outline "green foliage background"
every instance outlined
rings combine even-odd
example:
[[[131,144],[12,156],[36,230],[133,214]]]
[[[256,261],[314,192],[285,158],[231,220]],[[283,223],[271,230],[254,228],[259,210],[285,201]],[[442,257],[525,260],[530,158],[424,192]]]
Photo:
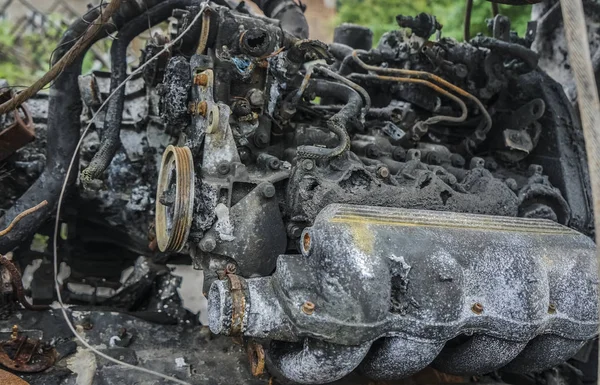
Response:
[[[394,17],[399,14],[414,16],[422,11],[435,15],[443,27],[443,36],[452,37],[462,41],[463,33],[463,24],[465,9],[465,0],[338,0],[338,13],[336,24],[343,22],[353,23],[367,26],[374,31],[374,44],[376,44],[383,33],[398,27]],[[512,22],[512,29],[517,31],[520,36],[524,36],[527,23],[530,19],[531,11],[531,6],[506,6],[500,5],[500,13],[509,17]],[[471,36],[475,36],[478,32],[487,33],[486,18],[492,18],[492,8],[490,2],[482,0],[475,0],[471,20]]]
[[[28,86],[39,78],[49,69],[51,56],[67,26],[62,20],[59,14],[47,16],[54,22],[50,28],[46,29],[43,33],[28,31],[22,34],[18,41],[11,32],[15,26],[10,19],[0,20],[0,78],[8,80],[10,86]],[[84,59],[83,66],[83,74],[91,69],[94,63],[92,56],[88,53]]]

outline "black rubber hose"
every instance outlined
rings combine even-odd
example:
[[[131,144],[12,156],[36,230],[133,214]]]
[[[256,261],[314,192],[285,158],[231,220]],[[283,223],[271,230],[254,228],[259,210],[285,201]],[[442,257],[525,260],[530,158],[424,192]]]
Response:
[[[71,63],[56,79],[50,90],[47,127],[46,164],[44,171],[32,186],[8,209],[0,220],[0,228],[4,228],[20,213],[46,200],[49,204],[19,221],[9,233],[0,238],[0,253],[5,253],[13,249],[33,235],[55,209],[70,162],[80,137],[80,116],[83,109],[78,84],[78,77],[81,73],[81,67],[85,53]],[[76,42],[94,20],[99,16],[101,8],[97,7],[91,10],[71,24],[62,37],[53,56],[52,65],[56,63]],[[90,44],[107,36],[143,10],[132,6],[131,2],[124,2],[112,19],[114,23],[107,23]],[[151,7],[161,0],[146,0],[144,6]],[[74,172],[69,178],[69,185],[75,181]]]
[[[304,15],[303,10],[294,0],[251,0],[257,4],[267,17],[273,18],[279,20],[284,31],[286,31],[298,38],[303,39],[307,39],[309,35],[309,29],[308,24]]]
[[[122,28],[111,46],[111,74],[110,95],[127,78],[127,48],[132,40],[151,26],[156,25],[166,20],[171,16],[174,9],[191,5],[197,1],[191,0],[166,0],[130,21]],[[110,164],[120,146],[120,130],[124,106],[125,92],[125,87],[121,87],[108,103],[106,112],[105,125],[99,149],[86,169],[81,172],[81,180],[85,185],[99,178]]]
[[[501,54],[509,55],[520,59],[531,69],[535,69],[537,66],[539,57],[537,53],[521,45],[500,40],[484,36],[478,36],[470,40],[470,43],[474,46],[487,48]]]
[[[350,148],[350,139],[346,130],[346,127],[351,118],[358,117],[363,105],[362,98],[358,92],[346,85],[323,80],[311,80],[307,90],[308,93],[313,93],[318,96],[327,97],[332,97],[345,103],[342,109],[331,117],[327,122],[327,126],[330,131],[334,132],[339,139],[339,144],[334,148],[326,148],[314,146],[299,146],[297,152],[299,158],[327,159],[342,155],[345,152]]]

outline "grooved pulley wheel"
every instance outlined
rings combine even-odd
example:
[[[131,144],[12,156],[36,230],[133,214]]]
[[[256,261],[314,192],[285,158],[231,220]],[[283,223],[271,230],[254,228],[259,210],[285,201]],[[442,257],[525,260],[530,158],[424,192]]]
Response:
[[[157,188],[156,205],[156,236],[159,249],[164,252],[171,251],[181,251],[186,243],[189,233],[192,220],[194,196],[194,166],[191,152],[188,147],[177,147],[169,144],[163,155]]]

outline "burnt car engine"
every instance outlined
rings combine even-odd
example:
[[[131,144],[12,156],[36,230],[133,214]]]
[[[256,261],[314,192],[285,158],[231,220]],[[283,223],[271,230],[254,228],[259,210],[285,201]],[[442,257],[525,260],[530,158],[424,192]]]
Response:
[[[279,380],[315,385],[339,380],[355,370],[374,381],[406,378],[430,365],[450,374],[483,374],[495,371],[526,373],[548,369],[567,360],[598,333],[597,274],[590,191],[579,122],[560,85],[539,69],[537,54],[530,50],[535,31],[520,37],[510,30],[510,21],[500,14],[490,23],[491,37],[478,35],[466,43],[443,37],[441,26],[433,15],[397,16],[399,29],[386,33],[374,47],[371,30],[347,23],[338,27],[331,45],[309,39],[305,19],[293,1],[257,2],[269,17],[252,15],[246,8],[219,1],[202,8],[198,1],[161,1],[146,14],[123,23],[112,46],[113,71],[82,76],[67,71],[54,87],[79,91],[72,103],[80,106],[61,115],[58,102],[50,100],[48,128],[68,120],[76,142],[81,119],[87,123],[106,96],[117,91],[92,133],[83,138],[77,195],[82,206],[91,205],[142,250],[150,227],[152,248],[162,255],[189,254],[195,269],[203,269],[210,330],[216,334],[242,337],[266,363],[267,370]],[[176,45],[118,90],[128,73],[124,53],[131,38],[172,15],[169,33],[155,37],[143,52],[141,64],[189,28]],[[0,241],[0,252],[13,248],[28,235],[17,230]],[[31,189],[3,216],[5,221],[35,199]],[[51,197],[46,217],[58,198],[50,177],[40,178]],[[65,176],[65,161],[57,160],[55,174]],[[74,149],[74,139],[55,148]],[[48,153],[49,162],[60,155]]]

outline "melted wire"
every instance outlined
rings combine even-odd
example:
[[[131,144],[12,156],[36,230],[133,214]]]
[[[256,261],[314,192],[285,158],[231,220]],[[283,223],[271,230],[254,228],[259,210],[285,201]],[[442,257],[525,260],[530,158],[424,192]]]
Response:
[[[58,280],[58,236],[60,224],[60,214],[64,197],[68,183],[68,177],[72,172],[74,166],[82,143],[87,133],[100,112],[106,106],[108,101],[132,78],[139,73],[148,65],[166,52],[187,34],[203,14],[207,7],[208,2],[203,2],[200,10],[187,28],[176,38],[172,41],[166,44],[162,50],[157,53],[131,73],[105,100],[92,117],[82,133],[70,162],[61,190],[58,201],[53,239],[53,257],[55,289],[62,314],[67,325],[73,334],[85,347],[99,356],[107,360],[123,367],[156,376],[175,383],[186,385],[193,385],[188,382],[174,378],[158,372],[146,368],[135,366],[109,356],[93,347],[78,333],[70,320],[65,307],[60,290],[60,284]]]
[[[22,212],[14,218],[11,222],[4,230],[0,231],[0,237],[3,236],[12,230],[12,229],[21,219],[47,205],[49,201],[45,200],[35,206],[28,209]]]
[[[371,100],[369,95],[364,88],[355,83],[351,81],[345,77],[321,65],[316,65],[318,66],[313,67],[318,71],[329,76],[334,79],[339,81],[345,84],[353,89],[359,93],[363,97],[364,103],[364,112],[365,114],[370,110],[371,106]]]

